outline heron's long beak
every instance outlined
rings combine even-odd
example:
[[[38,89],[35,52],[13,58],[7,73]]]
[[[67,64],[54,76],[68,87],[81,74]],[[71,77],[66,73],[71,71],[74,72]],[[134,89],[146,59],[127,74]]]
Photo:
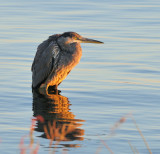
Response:
[[[92,39],[86,38],[82,38],[80,39],[81,43],[92,43],[103,44],[103,42]]]

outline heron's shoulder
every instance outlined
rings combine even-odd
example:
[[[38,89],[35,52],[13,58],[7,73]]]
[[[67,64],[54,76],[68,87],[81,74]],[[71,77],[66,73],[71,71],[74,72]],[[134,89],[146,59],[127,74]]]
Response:
[[[49,35],[48,41],[53,41],[57,40],[57,38],[62,34],[55,34],[50,36]]]
[[[61,35],[60,34],[57,34],[49,36],[47,40],[43,41],[42,43],[38,45],[37,50],[38,53],[40,54],[48,47],[51,42],[56,42],[57,38]]]

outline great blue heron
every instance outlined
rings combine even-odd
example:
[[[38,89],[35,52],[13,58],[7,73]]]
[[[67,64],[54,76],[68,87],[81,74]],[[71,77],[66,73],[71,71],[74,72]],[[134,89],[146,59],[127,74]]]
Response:
[[[66,32],[62,34],[56,34],[51,36],[46,40],[39,45],[33,62],[31,70],[32,70],[32,87],[35,88],[45,88],[47,91],[50,86],[54,88],[56,90],[58,85],[64,80],[69,73],[79,62],[82,54],[82,50],[80,44],[81,43],[104,43],[99,41],[91,39],[85,38],[74,32]]]

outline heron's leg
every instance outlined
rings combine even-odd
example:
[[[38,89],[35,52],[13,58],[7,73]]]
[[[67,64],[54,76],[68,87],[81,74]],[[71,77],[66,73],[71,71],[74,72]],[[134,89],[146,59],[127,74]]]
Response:
[[[58,85],[55,85],[55,94],[58,95]]]
[[[55,86],[50,86],[48,87],[48,91],[49,91],[55,94],[58,94],[62,91],[58,90],[58,85],[53,85]]]
[[[48,88],[46,84],[44,82],[43,85],[42,83],[38,89],[39,93],[44,94],[48,94],[47,90]]]

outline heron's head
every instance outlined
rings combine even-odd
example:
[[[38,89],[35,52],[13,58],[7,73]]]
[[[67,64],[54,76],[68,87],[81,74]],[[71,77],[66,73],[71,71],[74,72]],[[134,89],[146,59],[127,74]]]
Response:
[[[60,41],[64,41],[63,42],[65,45],[75,43],[75,42],[78,43],[95,43],[99,44],[103,43],[103,42],[87,38],[85,38],[75,32],[66,32],[62,34],[59,38]]]

